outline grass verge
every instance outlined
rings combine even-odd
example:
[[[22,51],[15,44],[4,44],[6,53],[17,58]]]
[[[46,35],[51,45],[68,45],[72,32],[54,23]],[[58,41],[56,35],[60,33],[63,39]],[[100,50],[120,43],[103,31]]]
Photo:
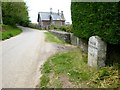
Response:
[[[49,42],[51,42],[59,44],[65,44],[65,42],[61,39],[60,39],[51,33],[49,32],[45,32],[46,38],[45,40]]]
[[[2,25],[2,31],[0,31],[0,36],[1,34],[0,39],[1,40],[9,39],[9,38],[17,35],[21,33],[22,31],[20,28],[16,27],[14,27],[6,25]]]
[[[87,65],[87,55],[80,52],[80,50],[73,50],[75,51],[71,51],[59,53],[49,58],[45,63],[42,68],[42,74],[43,74],[41,78],[40,79],[40,88],[74,88],[72,87],[81,88],[116,88],[120,87],[118,73],[118,68],[115,66],[108,67],[104,67],[99,70],[96,70],[92,68]]]

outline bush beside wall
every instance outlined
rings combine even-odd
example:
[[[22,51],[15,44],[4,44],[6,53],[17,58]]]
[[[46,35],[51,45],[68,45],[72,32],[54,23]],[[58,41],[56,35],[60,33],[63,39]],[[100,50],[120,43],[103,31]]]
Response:
[[[73,31],[75,35],[81,38],[88,40],[89,38],[90,37],[94,35],[100,36],[102,39],[108,43],[113,44],[120,44],[120,27],[119,23],[120,19],[120,1],[119,3],[117,2],[98,2],[100,3],[96,2],[85,2],[87,3],[79,2],[72,2],[71,5],[71,9],[72,19],[73,29],[74,29]]]

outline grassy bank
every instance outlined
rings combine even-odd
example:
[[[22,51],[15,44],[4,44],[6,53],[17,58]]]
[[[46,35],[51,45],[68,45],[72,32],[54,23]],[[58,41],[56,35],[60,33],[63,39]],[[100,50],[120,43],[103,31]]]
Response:
[[[61,39],[60,39],[51,33],[49,32],[45,32],[46,38],[45,40],[49,42],[51,42],[59,44],[65,44],[65,42]]]
[[[109,66],[101,68],[100,70],[96,70],[92,68],[87,65],[87,55],[82,53],[80,50],[75,50],[67,52],[59,53],[49,58],[43,66],[42,69],[42,74],[43,74],[41,78],[40,79],[40,88],[73,88],[116,88],[120,87],[118,74],[118,70],[117,66],[113,66],[109,67]]]
[[[21,33],[22,31],[20,28],[16,27],[14,27],[6,25],[1,25],[2,27],[2,31],[0,31],[0,36],[1,34],[0,39],[1,40],[9,39],[9,38],[17,35]]]

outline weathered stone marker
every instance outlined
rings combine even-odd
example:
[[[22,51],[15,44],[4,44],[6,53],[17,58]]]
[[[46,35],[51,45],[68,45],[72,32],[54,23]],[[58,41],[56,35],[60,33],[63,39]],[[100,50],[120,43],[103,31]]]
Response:
[[[89,66],[97,68],[105,66],[106,54],[106,43],[103,41],[102,41],[100,37],[96,36],[93,36],[89,38],[88,47],[88,64]]]

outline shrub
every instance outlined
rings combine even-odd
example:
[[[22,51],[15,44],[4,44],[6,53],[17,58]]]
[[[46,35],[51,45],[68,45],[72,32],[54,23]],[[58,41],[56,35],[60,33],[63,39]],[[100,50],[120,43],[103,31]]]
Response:
[[[59,29],[66,32],[72,32],[72,25],[67,25],[69,26],[61,26]]]
[[[59,27],[58,26],[54,26],[54,29],[58,29]]]
[[[55,25],[51,24],[50,27],[50,29],[54,29]]]
[[[67,30],[66,26],[61,26],[59,29],[63,31],[66,31]]]
[[[102,39],[108,43],[113,44],[120,44],[120,27],[119,23],[120,19],[120,15],[119,15],[120,10],[119,6],[120,2],[119,3],[117,2],[98,2],[100,3],[94,2],[85,2],[87,3],[79,2],[72,2],[71,5],[71,11],[72,17],[73,29],[74,29],[73,31],[75,35],[81,38],[86,39],[88,40],[89,38],[90,37],[94,35],[100,36]]]
[[[41,31],[41,29],[38,24],[34,23],[30,23],[28,26],[28,27],[36,29],[40,29]]]
[[[67,27],[66,25],[67,29],[66,32],[73,32],[73,28],[72,25],[68,25]]]

